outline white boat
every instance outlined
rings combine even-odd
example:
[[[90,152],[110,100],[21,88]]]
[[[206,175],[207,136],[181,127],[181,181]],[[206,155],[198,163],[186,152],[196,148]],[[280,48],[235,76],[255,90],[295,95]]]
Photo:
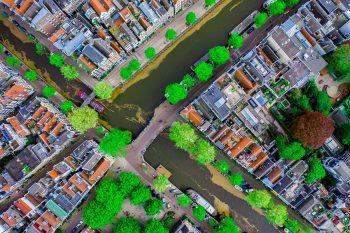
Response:
[[[188,188],[187,193],[192,200],[197,204],[203,207],[210,215],[215,216],[217,215],[217,212],[213,206],[205,199],[199,194],[195,191],[191,189],[189,189]]]

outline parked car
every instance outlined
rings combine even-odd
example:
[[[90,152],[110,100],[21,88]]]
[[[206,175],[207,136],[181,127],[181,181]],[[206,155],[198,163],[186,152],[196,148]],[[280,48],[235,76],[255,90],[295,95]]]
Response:
[[[254,26],[250,27],[246,32],[248,34],[252,33],[254,30],[255,29]]]
[[[178,198],[184,194],[182,193],[178,193],[174,195],[176,199],[177,198]]]
[[[174,193],[177,192],[177,189],[170,189],[169,191],[170,193]]]
[[[243,190],[240,186],[236,185],[233,187],[235,188],[239,191],[243,191]]]

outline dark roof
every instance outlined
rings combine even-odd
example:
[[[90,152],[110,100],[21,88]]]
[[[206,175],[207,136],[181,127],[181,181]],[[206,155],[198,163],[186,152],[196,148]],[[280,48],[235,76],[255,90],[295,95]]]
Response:
[[[310,196],[298,207],[298,211],[302,214],[306,214],[307,211],[315,205],[317,200],[311,195],[312,196]]]
[[[346,124],[350,121],[349,120],[347,117],[341,110],[337,109],[331,114],[332,121],[333,120],[337,126],[342,126],[340,125]]]
[[[32,154],[30,150],[26,148],[18,155],[17,156],[19,160],[21,160],[22,163],[26,164],[31,168],[35,168],[40,162],[41,161],[37,159],[35,155]]]
[[[14,159],[12,159],[6,166],[5,164],[5,168],[12,178],[16,181],[18,181],[22,179],[24,175],[23,171],[23,165],[19,162],[18,162],[16,158]]]
[[[281,193],[293,183],[293,181],[290,177],[286,176],[279,180],[279,181],[273,188],[274,191],[279,194]]]
[[[328,0],[318,0],[319,3],[322,8],[329,14],[333,13],[337,8],[337,6],[332,2],[334,1]]]
[[[102,62],[105,58],[106,57],[93,46],[92,45],[88,45],[86,46],[85,46],[82,52],[83,54],[84,55],[90,59],[93,63],[98,64]]]

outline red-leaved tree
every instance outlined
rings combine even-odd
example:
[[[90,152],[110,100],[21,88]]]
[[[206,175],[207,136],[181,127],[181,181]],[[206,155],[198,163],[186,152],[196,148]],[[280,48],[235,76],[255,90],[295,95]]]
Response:
[[[292,137],[302,143],[304,147],[308,147],[313,149],[317,149],[321,147],[325,143],[326,139],[330,137],[334,131],[334,127],[332,123],[330,118],[320,112],[312,111],[306,111],[305,113],[296,118],[294,122],[291,129]]]

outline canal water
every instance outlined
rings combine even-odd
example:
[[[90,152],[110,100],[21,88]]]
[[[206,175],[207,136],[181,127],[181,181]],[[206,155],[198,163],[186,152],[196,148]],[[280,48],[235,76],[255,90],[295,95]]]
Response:
[[[225,188],[232,185],[226,183],[219,179],[213,179],[214,174],[207,167],[199,165],[195,160],[190,158],[186,152],[175,147],[173,142],[169,140],[166,134],[161,134],[147,150],[144,156],[146,161],[155,168],[161,164],[172,173],[170,180],[172,183],[183,191],[190,188],[195,190],[201,194],[206,199],[218,209],[224,205],[228,206],[230,213],[235,219],[238,225],[243,231],[251,233],[258,232],[270,233],[277,232],[272,225],[268,223],[264,216],[260,213],[252,209],[242,197],[242,196],[238,194],[236,195]],[[217,206],[218,199],[221,205]]]

